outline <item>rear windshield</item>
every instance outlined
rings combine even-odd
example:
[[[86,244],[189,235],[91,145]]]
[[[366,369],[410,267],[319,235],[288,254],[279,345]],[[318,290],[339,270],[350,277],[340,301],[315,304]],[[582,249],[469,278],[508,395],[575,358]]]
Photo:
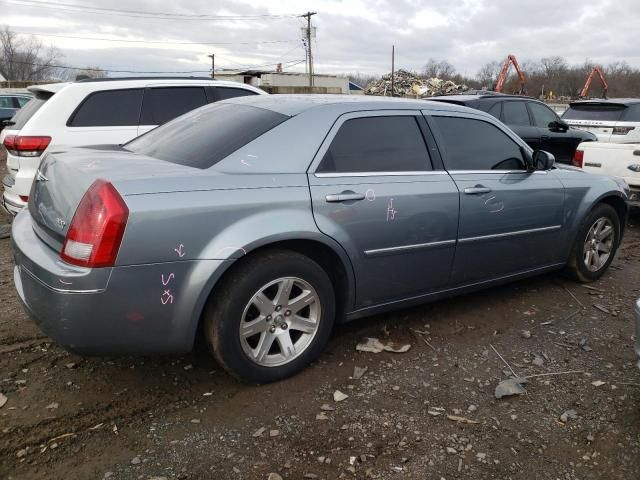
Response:
[[[124,149],[173,163],[203,169],[208,168],[289,118],[285,115],[271,111],[246,105],[215,103],[195,110],[175,119],[124,145]]]
[[[45,104],[47,100],[53,96],[53,93],[47,92],[38,92],[34,97],[25,104],[25,106],[18,110],[9,123],[9,128],[13,130],[18,130],[23,128],[31,117]]]
[[[583,105],[571,105],[562,116],[563,119],[568,120],[587,120],[608,121],[612,121],[614,122],[619,120],[626,107],[623,105],[599,104],[585,104]]]

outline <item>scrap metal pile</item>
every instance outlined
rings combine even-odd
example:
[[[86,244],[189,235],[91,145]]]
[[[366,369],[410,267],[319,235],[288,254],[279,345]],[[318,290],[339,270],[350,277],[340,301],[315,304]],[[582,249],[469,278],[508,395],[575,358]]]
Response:
[[[395,72],[394,77],[393,96],[404,97],[427,97],[441,95],[458,93],[468,90],[467,85],[459,85],[450,80],[445,80],[438,78],[421,78],[413,73],[401,69]],[[387,96],[391,96],[391,74],[383,75],[380,80],[370,82],[365,89],[365,94],[370,95]]]

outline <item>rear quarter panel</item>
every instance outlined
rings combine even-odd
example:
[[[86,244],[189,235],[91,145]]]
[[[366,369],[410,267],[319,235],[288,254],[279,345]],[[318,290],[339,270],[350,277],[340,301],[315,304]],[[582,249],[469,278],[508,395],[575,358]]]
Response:
[[[554,175],[561,181],[565,188],[564,223],[564,238],[558,250],[564,260],[568,258],[581,225],[588,213],[599,203],[608,199],[616,199],[627,204],[627,193],[624,188],[610,177],[590,174],[580,169],[568,166],[561,166],[553,171]],[[626,212],[624,218],[621,218],[621,224],[626,224]],[[558,246],[548,246],[548,248],[558,248]]]

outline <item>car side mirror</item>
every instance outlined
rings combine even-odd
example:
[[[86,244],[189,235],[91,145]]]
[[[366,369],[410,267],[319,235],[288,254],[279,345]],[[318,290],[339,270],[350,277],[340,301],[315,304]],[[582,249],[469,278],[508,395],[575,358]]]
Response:
[[[535,150],[532,155],[530,162],[527,166],[529,171],[537,171],[535,170],[545,171],[549,170],[553,167],[555,163],[555,159],[554,155],[546,151],[542,150]]]
[[[568,123],[567,125],[563,120],[555,120],[557,121],[553,121],[548,124],[548,128],[553,131],[557,131],[564,132],[568,131],[569,127]]]

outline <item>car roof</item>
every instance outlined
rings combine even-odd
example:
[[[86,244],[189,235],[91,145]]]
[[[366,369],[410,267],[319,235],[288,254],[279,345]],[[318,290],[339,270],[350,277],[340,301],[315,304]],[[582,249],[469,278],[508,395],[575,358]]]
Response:
[[[597,105],[627,105],[636,104],[640,103],[640,98],[609,98],[607,99],[597,99],[579,100],[570,102],[570,106],[577,105],[590,105],[588,104]]]
[[[33,85],[27,88],[30,92],[35,93],[40,92],[55,93],[66,87],[81,88],[87,91],[107,90],[153,86],[160,86],[165,85],[170,86],[194,84],[199,85],[221,86],[246,89],[262,93],[262,91],[251,85],[231,81],[215,80],[208,77],[117,77],[108,79],[85,79],[73,82],[64,82],[40,85]]]
[[[437,102],[432,102],[428,100],[361,95],[353,95],[289,94],[280,94],[265,96],[244,96],[223,100],[222,103],[243,104],[270,110],[290,116],[294,116],[304,111],[322,106],[333,106],[336,110],[345,112],[357,110],[412,109],[476,112],[476,111],[462,106]]]
[[[436,96],[426,98],[430,100],[449,102],[457,102],[461,103],[475,101],[483,99],[497,99],[506,100],[517,99],[536,100],[535,98],[524,95],[517,95],[486,91],[482,91],[478,93],[465,93],[445,95]]]

